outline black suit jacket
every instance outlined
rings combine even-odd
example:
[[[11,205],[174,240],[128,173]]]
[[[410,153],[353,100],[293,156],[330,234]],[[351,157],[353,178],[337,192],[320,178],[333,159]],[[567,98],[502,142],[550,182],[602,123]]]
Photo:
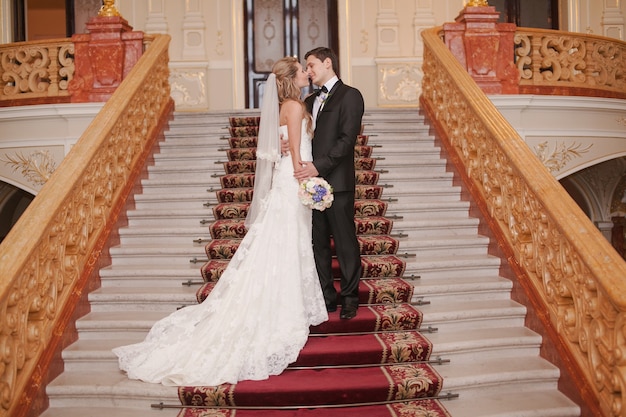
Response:
[[[364,107],[364,100],[359,90],[349,86],[338,80],[331,90],[327,99],[317,117],[316,126],[312,143],[313,163],[320,175],[330,183],[335,192],[354,191],[355,187],[354,151],[357,137],[360,133]],[[308,111],[312,114],[313,104],[317,96],[313,94],[305,100]]]

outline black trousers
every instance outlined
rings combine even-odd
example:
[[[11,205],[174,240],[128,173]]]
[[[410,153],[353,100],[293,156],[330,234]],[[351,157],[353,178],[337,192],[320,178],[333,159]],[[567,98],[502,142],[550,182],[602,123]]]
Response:
[[[331,238],[335,239],[335,249],[341,272],[341,302],[343,306],[349,305],[354,306],[358,305],[358,289],[361,273],[360,249],[356,235],[356,231],[354,219],[354,190],[344,192],[336,192],[332,206],[324,211],[313,210],[312,237],[315,262],[325,300],[327,305],[334,305],[337,301],[337,292],[333,284]]]

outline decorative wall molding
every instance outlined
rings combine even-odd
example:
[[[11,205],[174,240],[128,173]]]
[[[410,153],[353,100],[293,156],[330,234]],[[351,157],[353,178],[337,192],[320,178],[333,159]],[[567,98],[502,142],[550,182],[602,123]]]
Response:
[[[566,166],[568,162],[576,158],[582,158],[582,155],[588,152],[593,146],[593,144],[587,145],[586,146],[580,143],[572,142],[571,143],[555,141],[551,143],[544,141],[534,147],[534,153],[544,165],[553,175]]]
[[[148,0],[148,14],[145,25],[145,31],[148,33],[160,33],[164,34],[168,33],[168,25],[167,20],[165,14],[165,0]]]
[[[377,35],[377,51],[376,55],[380,57],[391,56],[400,56],[399,29],[400,23],[397,14],[395,0],[379,0],[379,5],[376,19]]]
[[[421,38],[421,34],[422,30],[435,26],[436,22],[433,10],[432,0],[415,0],[415,12],[413,22],[414,40],[413,38],[414,46],[414,55],[418,57],[423,57],[423,42]]]
[[[175,103],[177,110],[204,110],[208,107],[207,88],[207,77],[209,67],[206,63],[193,66],[188,63],[174,63],[170,62],[170,74],[169,79],[171,91],[171,96]]]
[[[388,59],[380,58],[376,60],[378,76],[378,106],[384,107],[393,106],[418,106],[421,92],[421,80],[423,75],[421,67],[422,63],[420,59]]]
[[[206,61],[207,57],[204,39],[206,38],[206,29],[204,20],[200,8],[199,0],[187,0],[185,3],[185,12],[182,25],[183,27],[183,48],[182,55],[183,59],[193,61]],[[219,0],[215,1],[219,6]]]
[[[20,172],[22,176],[26,178],[32,185],[39,186],[45,184],[56,169],[56,164],[52,155],[49,151],[38,150],[33,152],[26,156],[21,153],[17,153],[13,155],[5,154],[4,158],[0,158],[0,162],[3,162],[8,165],[16,172]]]
[[[622,0],[604,0],[604,7],[601,20],[602,30],[602,35],[622,40],[625,40],[624,35],[625,20],[624,15],[621,10],[621,4]]]

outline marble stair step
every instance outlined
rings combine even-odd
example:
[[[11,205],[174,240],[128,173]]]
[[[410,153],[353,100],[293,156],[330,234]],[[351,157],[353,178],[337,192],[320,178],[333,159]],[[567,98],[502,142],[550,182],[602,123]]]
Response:
[[[436,332],[424,334],[433,345],[433,350],[431,354],[431,359],[440,358],[450,360],[450,362],[483,363],[496,358],[515,358],[523,356],[537,356],[542,342],[540,335],[524,327],[495,327],[480,329],[459,329],[447,331],[443,329]]]
[[[495,299],[488,302],[478,300],[458,301],[454,303],[438,302],[419,306],[419,310],[423,313],[422,329],[430,327],[438,329],[438,332],[452,332],[470,329],[477,331],[481,329],[505,327],[523,327],[526,313],[526,307],[509,299]]]
[[[487,303],[481,300],[450,303],[444,303],[424,305],[418,307],[424,314],[423,330],[429,327],[436,328],[440,331],[461,330],[468,328],[477,329],[495,327],[519,326],[523,327],[525,311],[523,306],[510,300],[492,300]],[[76,325],[79,332],[84,339],[103,339],[125,335],[122,337],[144,337],[155,322],[168,314],[163,311],[156,311],[142,310],[140,311],[113,311],[91,312],[79,319]]]
[[[180,139],[192,138],[202,140],[205,142],[205,147],[209,147],[216,143],[215,138],[219,138],[223,136],[228,136],[228,130],[223,121],[222,124],[208,125],[193,124],[188,126],[181,124],[170,125],[168,131],[166,131],[165,136],[166,140],[170,142],[175,142]]]
[[[97,371],[83,372],[64,372],[47,386],[47,392],[50,398],[50,407],[54,408],[61,407],[111,407],[111,416],[116,415],[114,410],[118,407],[139,409],[137,416],[141,416],[141,410],[149,410],[151,405],[165,401],[170,404],[179,404],[176,387],[167,387],[160,384],[152,384],[134,380],[129,380],[122,371],[115,372]],[[97,384],[92,383],[98,380]]]
[[[580,409],[564,395],[555,389],[547,390],[538,387],[522,391],[515,389],[505,392],[488,389],[473,392],[469,395],[463,395],[462,401],[446,401],[443,404],[453,417],[510,417],[513,409],[516,417],[574,417],[580,415]]]
[[[469,202],[457,200],[447,201],[437,201],[429,199],[420,198],[415,196],[407,196],[387,197],[384,192],[381,201],[389,201],[386,215],[397,215],[403,218],[412,218],[416,219],[421,218],[429,219],[449,217],[454,215],[460,218],[467,218],[470,206]]]
[[[386,134],[398,134],[402,135],[407,134],[411,134],[430,135],[430,128],[417,121],[412,122],[408,120],[391,120],[383,121],[371,119],[364,117],[363,124],[363,134],[368,135],[374,133],[381,135]]]
[[[413,172],[418,173],[431,173],[438,168],[441,172],[445,172],[446,166],[446,161],[439,158],[435,158],[421,159],[417,165],[415,159],[411,156],[401,155],[395,156],[392,158],[385,158],[381,157],[376,153],[373,157],[376,161],[376,169],[386,169],[391,171],[396,167],[413,167]]]
[[[516,390],[556,390],[560,370],[544,359],[536,355],[520,355],[515,357],[489,358],[483,361],[479,360],[466,362],[454,366],[442,365],[436,368],[441,373],[444,382],[442,392],[455,392],[464,397],[470,397],[487,390],[504,395]]]
[[[368,137],[367,145],[382,146],[390,146],[393,144],[421,144],[433,146],[434,142],[433,137],[428,131],[420,131],[412,129],[404,130],[400,128],[395,131],[365,131],[362,133]]]
[[[89,372],[80,371],[64,373],[49,384],[47,389],[52,407],[71,406],[102,406],[145,407],[162,402],[169,404],[179,404],[176,387],[165,387],[159,384],[149,384],[139,381],[128,380],[121,371],[115,372],[93,370]],[[492,395],[505,395],[523,386],[533,390],[555,390],[559,373],[558,369],[541,358],[525,355],[516,357],[495,358],[489,359],[489,363],[494,365],[485,370],[485,364],[479,361],[464,365],[450,366],[445,364],[435,365],[435,369],[443,376],[444,384],[442,392],[454,392],[464,396],[470,396],[489,390]],[[100,381],[98,385],[89,384],[94,380]]]
[[[393,220],[393,225],[392,234],[400,234],[409,236],[406,240],[415,239],[422,239],[443,234],[448,234],[451,230],[457,235],[476,234],[479,223],[477,219],[459,216],[455,216],[451,214],[430,217],[427,213],[422,216],[412,216],[410,217],[405,215],[400,219]]]
[[[140,408],[120,407],[115,407],[113,415],[111,407],[92,407],[88,406],[80,407],[51,408],[43,412],[39,417],[177,417],[180,410],[175,408],[161,410],[157,409],[153,409],[142,404]]]
[[[422,144],[408,143],[404,143],[387,144],[379,144],[373,148],[372,156],[375,157],[390,158],[400,156],[414,158],[415,164],[419,164],[421,160],[428,160],[438,158],[440,158],[441,153],[441,149],[426,143]]]
[[[418,258],[416,259],[429,259],[444,256],[484,256],[487,250],[489,239],[485,237],[468,235],[466,236],[458,236],[451,233],[444,236],[439,236],[426,239],[419,239],[401,242],[397,255],[409,254]]]
[[[510,293],[512,289],[512,282],[495,273],[491,275],[480,275],[472,277],[462,276],[450,276],[430,277],[407,279],[414,287],[414,291],[412,299],[412,303],[419,305],[420,302],[425,301],[432,303],[454,303],[459,302],[472,301],[488,303],[494,300],[510,299]]]
[[[491,276],[499,273],[501,262],[500,258],[488,255],[481,256],[445,256],[425,258],[410,257],[404,259],[405,263],[405,276],[409,277],[416,276],[423,278],[456,277],[461,276],[470,277]]]
[[[408,182],[404,184],[395,184],[385,183],[384,179],[379,181],[378,185],[388,187],[383,189],[382,198],[391,198],[400,201],[400,197],[416,199],[423,201],[438,202],[444,202],[460,201],[460,196],[461,188],[449,185],[442,187],[435,184],[424,185],[419,183],[415,184]]]
[[[144,338],[151,327],[155,322],[166,316],[172,312],[156,311],[136,311],[132,312],[126,311],[117,311],[113,312],[90,312],[76,321],[76,328],[80,335],[80,340],[102,340],[121,337]]]
[[[161,209],[175,209],[202,208],[204,204],[211,199],[212,195],[207,190],[193,193],[160,194],[156,193],[146,194],[139,194],[134,197],[135,205],[135,210],[141,210],[146,209],[150,210]],[[210,211],[207,207],[207,212],[211,212]]]
[[[431,359],[435,360],[439,358],[452,361],[463,360],[477,361],[484,360],[483,356],[487,354],[490,358],[529,355],[536,354],[542,339],[535,333],[523,328],[496,328],[477,331],[468,331],[441,333],[424,333],[425,337],[433,343],[434,347]],[[121,334],[119,338],[113,335],[105,340],[80,340],[75,342],[63,351],[63,359],[65,363],[65,370],[75,372],[90,370],[107,371],[114,373],[119,372],[117,358],[111,350],[116,347],[141,342],[143,337],[129,337]]]
[[[118,232],[121,246],[127,245],[136,245],[151,244],[157,241],[162,241],[167,244],[183,245],[188,244],[200,245],[203,243],[193,243],[198,239],[206,239],[210,238],[210,234],[208,228],[199,224],[194,227],[185,228],[164,226],[165,227],[141,227],[127,228],[129,227],[120,228]]]
[[[516,417],[567,417],[578,416],[580,412],[577,406],[573,405],[571,401],[562,394],[554,390],[547,391],[543,390],[534,390],[530,391],[520,392],[515,391],[501,395],[490,392],[485,393],[481,392],[459,401],[445,401],[443,404],[453,417],[509,417],[512,409],[516,410]],[[106,407],[70,407],[62,409],[48,409],[40,417],[111,417],[111,409]],[[115,417],[177,417],[179,409],[167,409],[161,410],[146,408],[144,404],[141,408],[115,408]]]
[[[184,306],[197,304],[196,293],[197,287],[179,285],[178,287],[132,287],[128,286],[120,287],[103,287],[91,292],[88,296],[92,312],[126,311],[130,313],[142,311],[158,311],[166,314]]]
[[[203,169],[212,168],[217,172],[222,168],[221,165],[214,163],[226,157],[224,150],[217,147],[213,150],[207,151],[205,147],[200,146],[196,147],[190,146],[178,146],[170,148],[162,148],[160,153],[154,154],[153,158],[154,162],[149,169],[156,169],[163,167],[164,169],[179,165],[189,168],[194,168]]]
[[[408,166],[404,167],[399,167],[395,168],[391,171],[382,172],[375,167],[375,171],[381,172],[378,180],[386,181],[401,181],[399,182],[414,181],[424,182],[427,184],[433,181],[442,181],[446,180],[450,181],[449,186],[454,178],[454,174],[450,172],[425,172],[415,173],[415,166]]]
[[[182,263],[179,265],[169,265],[165,267],[161,265],[124,265],[108,266],[100,269],[101,287],[139,287],[143,286],[152,287],[157,287],[178,288],[191,281],[191,288],[197,289],[201,286],[203,281],[200,272],[201,263]]]
[[[111,247],[109,251],[112,258],[111,265],[127,265],[131,264],[136,265],[170,265],[173,263],[183,264],[188,263],[193,259],[207,259],[206,253],[203,247],[190,245],[182,245],[178,246],[172,245],[164,246],[157,243],[152,245],[142,245],[132,246],[128,245]]]
[[[188,149],[182,146],[178,146],[178,147],[170,149],[166,152],[154,155],[155,166],[167,166],[179,164],[185,165],[208,166],[215,165],[216,171],[220,168],[213,162],[223,159],[225,150],[220,148],[211,151]],[[225,142],[224,147],[229,146]]]
[[[158,179],[162,177],[169,178],[173,175],[181,175],[200,176],[209,179],[216,172],[211,162],[206,164],[199,164],[198,166],[192,165],[179,164],[168,166],[160,165],[162,166],[148,166],[148,175],[152,178]]]
[[[217,178],[212,175],[205,176],[202,178],[196,178],[178,177],[154,179],[145,179],[141,181],[142,193],[143,195],[150,194],[160,194],[164,195],[184,193],[195,193],[206,192],[210,195],[213,195],[206,190],[212,186],[216,186],[219,182],[219,178]],[[223,167],[220,171],[223,172]]]
[[[129,227],[161,227],[165,225],[169,227],[194,227],[202,224],[201,221],[212,218],[212,213],[205,208],[199,208],[190,210],[180,209],[167,209],[135,210],[128,210],[126,214]]]
[[[409,177],[405,174],[392,172],[390,173],[386,173],[379,176],[378,184],[390,185],[394,187],[411,187],[419,184],[425,187],[437,187],[442,188],[451,187],[453,179],[452,176],[442,172],[440,176],[432,173],[424,173],[419,177],[415,175]]]

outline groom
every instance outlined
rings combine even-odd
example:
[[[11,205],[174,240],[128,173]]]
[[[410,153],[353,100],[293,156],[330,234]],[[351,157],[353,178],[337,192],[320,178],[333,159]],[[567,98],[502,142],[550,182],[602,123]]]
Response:
[[[360,250],[356,235],[354,216],[355,186],[354,147],[360,131],[364,107],[363,97],[358,90],[343,83],[337,76],[338,60],[334,52],[328,48],[320,47],[310,51],[305,55],[307,72],[312,82],[320,88],[318,94],[313,94],[305,100],[308,111],[312,113],[315,129],[312,142],[313,162],[301,162],[301,168],[293,173],[298,180],[319,176],[327,180],[333,188],[334,198],[332,206],[324,211],[313,210],[312,238],[315,262],[326,304],[327,310],[331,312],[337,310],[337,292],[333,284],[331,241],[332,237],[341,272],[341,291],[342,309],[340,315],[340,319],[351,319],[356,316],[358,307],[358,287],[361,273]]]

